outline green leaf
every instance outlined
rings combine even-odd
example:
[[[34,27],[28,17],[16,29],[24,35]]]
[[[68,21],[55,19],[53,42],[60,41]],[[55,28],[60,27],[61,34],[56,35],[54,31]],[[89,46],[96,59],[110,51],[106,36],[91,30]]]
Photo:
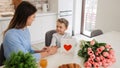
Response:
[[[99,46],[105,46],[107,44],[105,43],[99,43]]]
[[[32,55],[29,53],[24,54],[24,53],[20,51],[17,53],[12,53],[10,57],[10,59],[5,61],[5,65],[4,68],[31,68],[29,67],[37,68],[36,62]]]

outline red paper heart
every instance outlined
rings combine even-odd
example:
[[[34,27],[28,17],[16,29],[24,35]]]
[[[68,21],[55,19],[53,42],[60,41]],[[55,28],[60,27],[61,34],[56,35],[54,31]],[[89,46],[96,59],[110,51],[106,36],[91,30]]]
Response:
[[[72,45],[70,44],[64,44],[64,48],[67,52],[68,51],[72,48]]]

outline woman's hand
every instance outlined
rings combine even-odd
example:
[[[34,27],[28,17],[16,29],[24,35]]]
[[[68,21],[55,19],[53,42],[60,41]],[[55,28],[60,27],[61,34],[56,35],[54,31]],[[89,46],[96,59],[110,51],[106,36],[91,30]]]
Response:
[[[45,47],[41,50],[35,50],[35,53],[47,52],[48,52],[50,47]]]
[[[54,46],[50,47],[46,49],[44,50],[46,51],[41,52],[41,56],[42,58],[46,57],[50,55],[52,55],[56,53],[58,48],[57,46]]]
[[[51,47],[45,47],[41,50],[44,52],[44,51],[48,52],[50,48]]]

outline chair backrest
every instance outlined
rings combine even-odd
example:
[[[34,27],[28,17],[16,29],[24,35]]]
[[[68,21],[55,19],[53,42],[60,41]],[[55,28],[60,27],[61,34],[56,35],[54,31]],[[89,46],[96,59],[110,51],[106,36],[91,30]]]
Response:
[[[91,37],[93,37],[103,34],[102,30],[98,29],[97,30],[93,30],[91,33]]]
[[[52,36],[55,32],[56,34],[56,30],[51,30],[47,32],[46,31],[45,38],[45,46],[50,46],[52,38]]]
[[[0,66],[4,65],[5,58],[4,53],[3,44],[1,44],[0,51]]]

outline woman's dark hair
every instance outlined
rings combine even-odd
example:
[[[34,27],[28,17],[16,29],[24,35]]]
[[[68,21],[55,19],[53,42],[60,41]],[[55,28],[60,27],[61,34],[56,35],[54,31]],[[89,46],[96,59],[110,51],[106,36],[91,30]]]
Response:
[[[57,21],[57,22],[62,23],[64,24],[66,28],[68,27],[69,23],[65,18],[59,18]]]
[[[9,24],[8,28],[5,30],[4,34],[10,29],[15,28],[16,29],[20,29],[25,27],[27,22],[28,17],[35,13],[37,10],[35,6],[34,6],[30,3],[26,1],[22,1],[18,6],[15,11],[15,13],[12,19]]]

